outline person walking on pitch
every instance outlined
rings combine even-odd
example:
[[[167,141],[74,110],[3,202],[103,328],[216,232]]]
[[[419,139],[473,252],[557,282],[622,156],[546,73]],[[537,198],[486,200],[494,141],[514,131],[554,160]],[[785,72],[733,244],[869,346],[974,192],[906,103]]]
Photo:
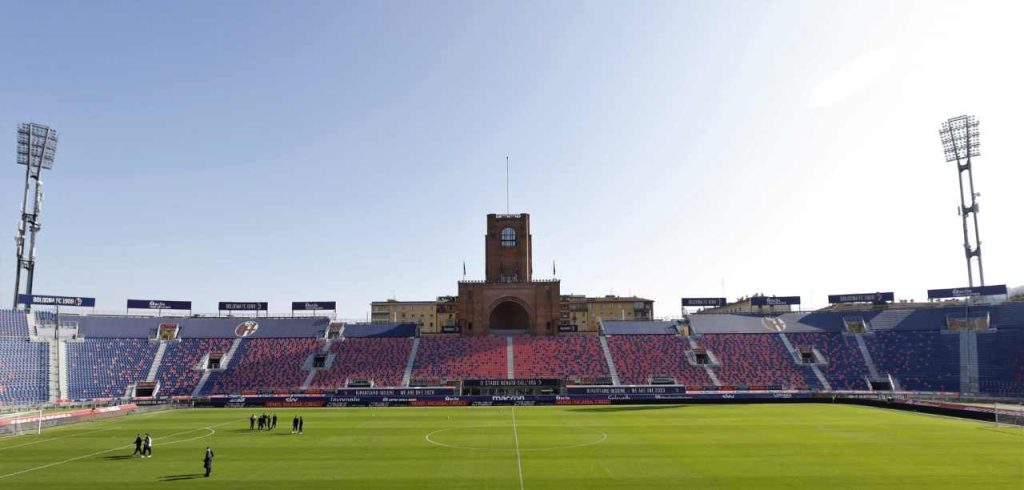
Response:
[[[256,419],[256,415],[255,414],[251,414],[249,421],[250,425],[250,431],[254,430],[255,426]]]
[[[298,432],[299,420],[298,416],[297,415],[293,417],[292,428],[292,432],[293,434]]]
[[[143,443],[142,457],[152,457],[152,439],[150,435],[146,433]]]
[[[134,439],[135,449],[132,456],[138,455],[141,457],[143,453],[142,447],[143,443],[143,439],[141,438],[140,434],[137,434],[135,440]]]
[[[278,418],[276,414],[273,414],[271,420],[271,430],[276,429]]]
[[[214,457],[214,453],[210,447],[207,447],[203,461],[203,464],[205,472],[205,477],[208,478],[210,477],[212,470],[212,465]]]
[[[299,434],[302,434],[303,433],[303,429],[304,421],[302,417],[300,416],[298,420],[298,430]]]

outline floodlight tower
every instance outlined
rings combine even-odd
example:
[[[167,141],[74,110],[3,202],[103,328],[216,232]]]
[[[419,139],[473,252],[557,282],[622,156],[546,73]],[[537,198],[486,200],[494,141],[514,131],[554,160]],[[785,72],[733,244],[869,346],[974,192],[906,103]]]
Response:
[[[17,308],[23,269],[26,277],[26,294],[32,295],[34,277],[36,236],[41,227],[40,219],[43,196],[41,175],[42,171],[52,169],[58,140],[57,132],[48,127],[34,123],[19,124],[17,132],[17,164],[26,166],[25,180],[21,210],[21,216],[16,237],[17,263],[14,292],[14,308]],[[34,198],[30,211],[28,198],[30,187],[34,187]],[[29,236],[26,244],[26,232]]]
[[[943,122],[939,132],[943,146],[946,161],[957,163],[961,203],[958,213],[962,219],[964,242],[963,246],[967,263],[969,286],[974,287],[972,258],[977,258],[977,264],[979,285],[985,286],[982,259],[980,234],[978,226],[978,207],[977,198],[981,195],[974,190],[971,158],[979,156],[979,131],[977,119],[973,116],[962,115]],[[970,242],[969,221],[973,221],[974,245]],[[965,189],[965,172],[967,181]]]

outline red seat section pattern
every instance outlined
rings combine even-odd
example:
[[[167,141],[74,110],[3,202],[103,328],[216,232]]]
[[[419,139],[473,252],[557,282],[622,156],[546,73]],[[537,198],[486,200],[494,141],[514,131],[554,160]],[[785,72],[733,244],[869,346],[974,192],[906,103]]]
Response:
[[[300,387],[309,373],[302,369],[311,354],[319,350],[323,342],[312,338],[258,338],[243,340],[230,362],[226,370],[212,374],[203,391],[210,394],[238,394],[246,390],[270,389],[293,390]]]
[[[811,347],[816,349],[825,357],[827,364],[819,367],[834,390],[862,390],[869,389],[867,379],[870,374],[865,361],[860,351],[855,337],[838,332],[820,332],[816,333],[788,333],[787,336],[794,347]]]
[[[514,363],[515,378],[524,378],[591,379],[609,376],[607,365],[597,336],[539,337],[520,336],[513,337]]]
[[[690,386],[708,386],[713,385],[704,368],[692,365],[687,361],[686,352],[691,350],[686,338],[678,336],[654,335],[621,335],[607,337],[609,349],[615,362],[620,384],[647,384],[651,377],[670,377],[675,379],[678,384]]]
[[[802,366],[798,366],[779,338],[777,334],[705,334],[700,342],[716,356],[721,365],[715,371],[722,384],[734,386],[780,386],[784,389],[810,389],[818,383],[807,378],[814,377]]]
[[[161,384],[158,394],[162,396],[169,396],[190,395],[202,376],[203,372],[199,365],[204,356],[211,353],[226,353],[234,340],[229,338],[187,338],[168,343],[157,376],[157,380]]]
[[[367,337],[365,338],[350,338],[332,341],[328,351],[335,356],[329,369],[318,372],[310,386],[314,388],[343,388],[348,380],[372,380],[375,386],[388,387],[400,386],[412,347],[413,338],[383,337]]]
[[[507,379],[507,341],[505,337],[423,337],[420,341],[412,375],[413,379]]]

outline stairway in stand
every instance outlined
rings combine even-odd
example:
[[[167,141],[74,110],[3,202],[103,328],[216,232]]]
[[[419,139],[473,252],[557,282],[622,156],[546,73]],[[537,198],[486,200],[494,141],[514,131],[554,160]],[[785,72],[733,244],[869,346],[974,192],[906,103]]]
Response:
[[[60,341],[56,339],[50,339],[46,341],[48,346],[48,397],[50,402],[55,402],[61,399],[60,386],[60,362],[59,347]]]
[[[414,337],[411,349],[406,366],[403,372],[402,382],[402,386],[408,387],[410,383],[416,356],[418,351],[420,339],[419,337]]]
[[[613,358],[611,353],[605,336],[601,335],[599,338],[600,343],[605,359],[613,385],[620,385],[620,381]]]
[[[223,371],[228,367],[233,356],[237,350],[243,339],[240,337],[234,339],[231,346],[225,355],[221,358],[218,370]],[[204,371],[200,379],[194,388],[191,396],[195,398],[199,397],[213,370],[204,368]]]
[[[148,372],[145,380],[150,382],[155,381],[160,366],[167,346],[167,341],[159,341],[159,345],[156,353],[155,353],[153,361]]]

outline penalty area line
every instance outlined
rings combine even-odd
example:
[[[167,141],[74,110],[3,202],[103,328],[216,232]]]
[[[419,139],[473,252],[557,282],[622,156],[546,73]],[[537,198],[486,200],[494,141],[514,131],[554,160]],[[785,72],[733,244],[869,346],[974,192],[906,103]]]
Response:
[[[121,426],[112,426],[114,427],[109,427],[81,432],[63,436],[40,439],[9,446],[0,447],[0,451],[4,451],[52,441],[84,436],[85,435],[114,430],[118,430]]]
[[[123,427],[119,425],[111,426],[106,426],[105,422],[123,422],[125,417],[118,417],[89,421],[84,421],[79,423],[86,424],[94,424],[90,427],[96,427],[102,425],[103,427],[67,435],[35,440],[19,444],[7,446],[0,446],[0,451],[8,450],[58,440],[72,438],[94,433],[121,429]],[[139,414],[132,414],[136,418],[154,414],[161,414],[166,412],[160,411],[155,411]],[[65,429],[75,428],[75,425],[65,425],[63,426],[57,426],[49,429],[58,431]]]
[[[72,462],[88,458],[99,455],[130,448],[135,445],[129,444],[121,446],[67,459],[29,468],[8,474],[0,475],[0,479],[3,479]],[[210,433],[196,437],[179,441],[174,441],[164,444],[169,445],[191,441],[211,436],[217,432],[212,428],[225,425],[233,422],[227,422],[219,424],[178,432],[162,437],[164,439],[201,430],[206,430]],[[154,441],[161,440],[154,438]]]

